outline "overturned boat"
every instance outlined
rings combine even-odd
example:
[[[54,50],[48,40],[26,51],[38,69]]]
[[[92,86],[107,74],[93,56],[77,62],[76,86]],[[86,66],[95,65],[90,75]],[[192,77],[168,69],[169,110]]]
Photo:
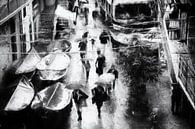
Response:
[[[41,58],[35,49],[32,47],[31,49],[24,58],[21,63],[18,67],[15,73],[18,74],[28,73],[36,70],[36,66],[41,60]]]
[[[35,92],[34,89],[33,85],[31,83],[28,79],[27,77],[23,76],[21,79],[13,81],[11,85],[7,86],[5,89],[1,89],[0,96],[0,108],[1,106],[0,113],[0,123],[3,129],[4,128],[14,128],[20,126],[22,129],[25,128],[23,123],[28,119],[29,112],[30,110],[29,106],[31,103],[34,97]]]
[[[53,85],[46,88],[37,93],[31,105],[31,108],[34,109],[43,108],[54,111],[61,110],[71,103],[71,100],[72,90],[65,88],[65,85],[62,83],[58,82]]]
[[[31,105],[32,112],[31,113],[31,123],[30,127],[31,127],[34,129],[54,129],[61,128],[67,126],[68,123],[64,121],[68,121],[72,106],[72,90],[65,88],[65,85],[62,83],[58,82],[44,89],[37,93]]]

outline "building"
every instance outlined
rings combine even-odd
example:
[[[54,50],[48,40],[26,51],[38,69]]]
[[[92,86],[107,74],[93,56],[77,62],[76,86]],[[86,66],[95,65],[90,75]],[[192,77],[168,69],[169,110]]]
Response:
[[[163,45],[166,51],[167,57],[170,76],[170,77],[173,87],[178,87],[178,91],[180,91],[176,93],[179,94],[178,101],[177,99],[178,107],[179,111],[177,113],[185,117],[189,120],[191,128],[191,129],[195,129],[195,72],[195,56],[194,54],[195,50],[194,41],[195,34],[194,25],[195,15],[192,10],[195,6],[195,3],[191,0],[174,0],[168,1],[161,2],[162,21],[162,25],[164,32],[164,36],[165,34],[164,40],[167,42]],[[172,96],[176,95],[172,92]]]
[[[0,0],[0,12],[4,12],[0,14],[0,66],[0,82],[5,69],[15,60],[19,58],[25,53],[30,50],[33,43],[37,40],[38,40],[40,33],[40,28],[41,14],[45,9],[46,7],[50,7],[55,5],[55,0]]]

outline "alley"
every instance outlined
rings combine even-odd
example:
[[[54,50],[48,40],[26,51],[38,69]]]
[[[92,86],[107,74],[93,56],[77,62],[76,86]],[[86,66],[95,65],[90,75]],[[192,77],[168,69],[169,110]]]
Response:
[[[95,87],[95,83],[98,77],[95,71],[95,63],[97,56],[96,49],[100,48],[102,52],[104,52],[106,59],[106,67],[103,72],[106,72],[112,64],[117,65],[117,52],[113,51],[111,42],[107,44],[105,48],[105,53],[104,50],[104,45],[100,44],[99,37],[100,34],[106,27],[102,22],[100,17],[96,22],[96,27],[94,27],[94,22],[92,18],[92,12],[95,8],[95,4],[92,0],[88,5],[89,9],[89,24],[85,26],[85,20],[82,16],[78,16],[77,23],[75,27],[75,31],[76,33],[71,39],[72,44],[73,48],[72,48],[71,52],[73,52],[72,57],[77,60],[81,58],[79,53],[75,54],[74,52],[79,52],[78,46],[79,42],[78,41],[82,36],[85,32],[89,32],[88,38],[87,49],[87,54],[86,58],[90,60],[91,68],[89,76],[89,80],[87,86],[86,86],[88,91],[89,97],[87,100],[87,107],[83,107],[82,112],[83,121],[77,121],[77,117],[78,118],[76,109],[74,104],[73,106],[69,121],[69,129],[151,129],[152,126],[150,121],[146,118],[134,118],[131,112],[128,112],[128,106],[129,90],[127,84],[124,83],[124,77],[122,72],[120,66],[116,66],[119,71],[119,78],[116,84],[116,88],[111,94],[111,100],[104,103],[102,111],[102,117],[98,118],[96,106],[92,104],[92,99],[91,89]],[[152,86],[149,85],[148,89],[148,95],[150,99],[151,108],[159,108],[160,112],[159,114],[163,114],[162,119],[159,123],[159,126],[155,129],[187,129],[187,123],[183,120],[178,118],[171,115],[170,105],[171,105],[170,99],[171,95],[170,81],[169,81],[166,68],[158,83],[151,84]],[[92,50],[91,38],[95,39],[95,46]],[[156,88],[152,85],[158,85]]]
[[[38,52],[33,54],[41,53],[40,60],[46,56],[50,55],[50,58],[44,62],[46,66],[56,59],[56,55],[60,53],[64,60],[65,56],[69,58],[65,61],[65,63],[69,61],[77,64],[81,59],[79,47],[79,43],[85,38],[82,37],[84,33],[88,32],[87,41],[87,47],[85,59],[89,60],[90,66],[89,78],[84,88],[88,96],[87,101],[87,106],[82,108],[82,120],[78,120],[78,116],[76,106],[73,100],[73,88],[67,89],[64,79],[69,67],[68,62],[66,68],[62,70],[56,70],[46,71],[37,69],[37,64],[33,73],[30,77],[29,82],[35,81],[34,86],[30,87],[34,93],[32,99],[26,107],[20,112],[15,112],[22,116],[14,115],[8,111],[0,110],[0,120],[3,120],[2,124],[0,123],[0,129],[191,129],[186,119],[175,114],[171,111],[172,99],[172,83],[169,76],[169,70],[167,66],[161,68],[162,73],[158,75],[158,80],[155,82],[146,82],[146,95],[148,99],[147,103],[149,108],[147,113],[139,114],[141,112],[138,112],[131,110],[130,95],[131,91],[130,78],[125,74],[123,66],[119,63],[120,53],[119,48],[114,48],[114,39],[118,38],[125,45],[120,48],[134,48],[147,45],[141,45],[133,44],[133,37],[134,31],[138,36],[140,32],[141,38],[148,40],[147,43],[151,41],[154,46],[160,46],[154,43],[164,42],[164,31],[158,26],[153,27],[147,34],[148,37],[144,37],[146,33],[143,30],[145,29],[131,30],[128,34],[124,31],[128,28],[122,27],[115,26],[116,31],[107,24],[104,18],[107,20],[107,15],[100,13],[100,5],[95,7],[95,0],[87,0],[90,2],[83,4],[89,9],[88,18],[88,23],[87,25],[85,17],[80,11],[76,21],[71,21],[71,26],[66,18],[59,18],[55,12],[55,6],[65,7],[69,1],[61,0],[56,0],[57,5],[49,6],[40,16],[40,34],[38,37],[41,43],[36,43],[32,45]],[[114,90],[111,90],[110,96],[110,100],[105,101],[102,108],[101,117],[98,117],[97,109],[95,104],[92,104],[92,89],[98,85],[95,84],[98,79],[95,63],[98,56],[96,51],[100,49],[102,54],[104,54],[106,59],[106,67],[103,69],[105,74],[111,67],[114,64],[119,73],[119,77],[116,81],[116,86]],[[100,41],[99,36],[104,30],[108,31],[110,38],[107,44],[103,45]],[[42,71],[45,72],[45,78],[47,78],[47,74],[54,72],[54,76],[63,75],[54,81],[51,75],[50,79],[52,80],[37,79]],[[58,19],[62,19],[64,26],[67,22],[67,28],[60,28],[63,30],[57,30],[56,24]],[[70,51],[63,51],[59,50],[65,40],[69,43]],[[97,8],[99,14],[96,20],[93,20],[92,13]],[[150,114],[156,108],[156,117],[154,121],[150,118]],[[62,89],[69,90],[69,96],[66,94],[62,95]],[[74,14],[73,10],[65,10],[71,14]],[[33,105],[36,101],[36,97],[39,102],[38,105]],[[139,16],[138,20],[142,21],[143,16]],[[119,17],[126,17],[129,15],[126,14]],[[42,98],[40,92],[42,91],[44,97]],[[11,119],[9,122],[9,114],[11,114]],[[155,38],[155,32],[158,32],[157,36]],[[67,100],[61,100],[65,96]],[[94,40],[94,47],[92,44],[92,40]],[[137,22],[133,26],[137,27]],[[33,110],[33,106],[38,107]],[[60,109],[55,109],[58,105]],[[158,55],[160,52],[158,47]],[[166,55],[162,56],[166,59]],[[47,93],[43,90],[47,89]],[[126,5],[123,7],[128,8]],[[141,34],[142,30],[144,34]],[[58,33],[58,36],[54,35]],[[42,42],[46,42],[43,45]],[[54,85],[58,83],[60,85]],[[63,101],[66,101],[64,105]],[[58,104],[62,102],[62,105]],[[13,125],[9,124],[13,122]]]
[[[97,56],[96,50],[99,48],[103,51],[104,46],[100,44],[99,37],[100,33],[102,32],[104,27],[99,20],[98,27],[94,29],[91,13],[94,6],[94,3],[90,3],[89,5],[93,7],[90,8],[89,17],[89,25],[85,26],[84,27],[84,22],[82,18],[78,17],[78,19],[76,27],[76,34],[71,41],[73,44],[72,52],[78,52],[78,45],[77,38],[81,38],[83,33],[87,31],[89,32],[89,35],[87,47],[87,54],[86,58],[90,60],[91,68],[89,76],[89,80],[87,85],[89,96],[87,100],[87,107],[84,107],[82,112],[83,120],[79,122],[77,120],[77,115],[76,110],[74,104],[71,114],[69,122],[70,124],[70,129],[123,129],[127,127],[128,127],[128,125],[125,115],[126,107],[127,109],[126,103],[128,96],[128,89],[122,83],[120,79],[117,81],[116,88],[111,94],[111,100],[105,103],[102,110],[102,115],[101,119],[98,118],[96,106],[92,104],[91,96],[91,89],[96,86],[94,84],[98,77],[95,71],[95,63]],[[106,72],[110,67],[113,62],[115,65],[115,60],[116,58],[113,53],[111,43],[109,43],[106,47],[105,52],[106,62],[106,66],[107,66],[104,71]],[[80,54],[78,53],[76,54],[72,54],[73,58],[76,57],[76,59],[80,59]],[[92,50],[91,39],[94,38],[95,40],[95,46]]]

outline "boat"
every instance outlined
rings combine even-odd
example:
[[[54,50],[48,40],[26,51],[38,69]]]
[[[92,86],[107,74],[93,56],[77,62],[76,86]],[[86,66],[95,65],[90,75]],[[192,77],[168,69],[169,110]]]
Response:
[[[54,85],[47,87],[36,94],[36,95],[33,101],[32,100],[31,108],[34,109],[42,108],[47,109],[52,111],[56,111],[61,110],[67,106],[67,105],[71,103],[72,91],[72,90],[66,88],[64,84],[60,82],[56,82]]]
[[[59,82],[56,82],[56,83],[50,86],[49,86],[42,90],[37,93],[33,101],[32,102],[31,106],[30,106],[32,110],[31,115],[31,121],[28,123],[31,123],[30,127],[33,129],[54,129],[63,128],[69,125],[68,124],[67,122],[69,118],[72,107],[72,90],[66,88],[66,87],[63,83]]]
[[[27,77],[23,76],[19,79],[11,82],[13,83],[3,89],[1,89],[0,96],[0,123],[2,128],[15,128],[19,126],[21,129],[25,129],[25,127],[23,123],[28,119],[29,111],[29,106],[31,103],[34,97],[35,92],[33,86]]]
[[[21,63],[16,70],[15,74],[19,74],[28,73],[36,70],[36,66],[41,60],[41,58],[37,52],[34,48],[33,46],[31,49],[24,58],[23,58]]]
[[[38,68],[38,73],[40,77],[41,80],[51,80],[55,81],[58,80],[63,77],[66,73],[67,68],[69,67],[70,61],[70,57],[65,53],[60,50],[56,50],[56,51],[51,53],[44,57],[42,59],[36,66],[37,70]]]

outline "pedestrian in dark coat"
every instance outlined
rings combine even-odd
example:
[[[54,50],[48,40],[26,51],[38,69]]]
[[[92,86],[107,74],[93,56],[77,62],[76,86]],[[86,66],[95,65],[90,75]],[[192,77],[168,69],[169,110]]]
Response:
[[[104,31],[100,34],[99,38],[100,42],[104,47],[103,52],[104,55],[105,53],[106,45],[108,42],[109,39],[110,41],[110,37],[107,31],[106,30],[102,30]]]
[[[109,35],[107,31],[105,30],[103,30],[103,31],[100,35],[99,37],[101,44],[107,44],[107,43],[109,39]]]
[[[181,90],[179,84],[172,84],[172,94],[171,98],[172,102],[171,109],[173,114],[175,114],[179,113],[179,110],[181,102],[181,93],[182,95]]]
[[[97,52],[98,56],[95,63],[96,69],[96,73],[100,76],[102,73],[103,75],[103,70],[105,66],[105,61],[106,59],[104,55],[102,54],[101,53],[100,49],[98,49]]]
[[[88,97],[89,96],[85,94],[85,93],[78,89],[77,89],[75,90],[74,90],[72,94],[73,94],[73,99],[75,103],[77,111],[78,117],[78,121],[82,120],[82,107],[84,102],[86,102],[86,100]]]
[[[79,46],[78,46],[81,52],[80,54],[81,58],[84,58],[85,54],[86,56],[87,44],[87,40],[86,39],[82,40],[79,44]]]
[[[85,25],[88,25],[88,20],[89,8],[88,7],[84,7],[84,12],[85,22],[86,20]]]
[[[87,82],[88,80],[91,67],[89,60],[85,58],[85,60],[83,57],[82,62],[85,67],[86,71]]]
[[[95,39],[92,38],[91,41],[92,46],[92,50],[93,50],[95,43]]]
[[[92,91],[93,98],[92,96],[92,104],[96,104],[98,113],[98,116],[100,119],[101,115],[101,107],[103,106],[103,102],[109,99],[109,97],[102,86],[98,85],[98,86],[94,88],[90,91]]]
[[[115,78],[113,82],[113,91],[115,88],[115,83],[117,78],[118,80],[118,69],[117,71],[114,64],[113,63],[110,69],[109,69],[107,73],[111,73],[114,74]]]

